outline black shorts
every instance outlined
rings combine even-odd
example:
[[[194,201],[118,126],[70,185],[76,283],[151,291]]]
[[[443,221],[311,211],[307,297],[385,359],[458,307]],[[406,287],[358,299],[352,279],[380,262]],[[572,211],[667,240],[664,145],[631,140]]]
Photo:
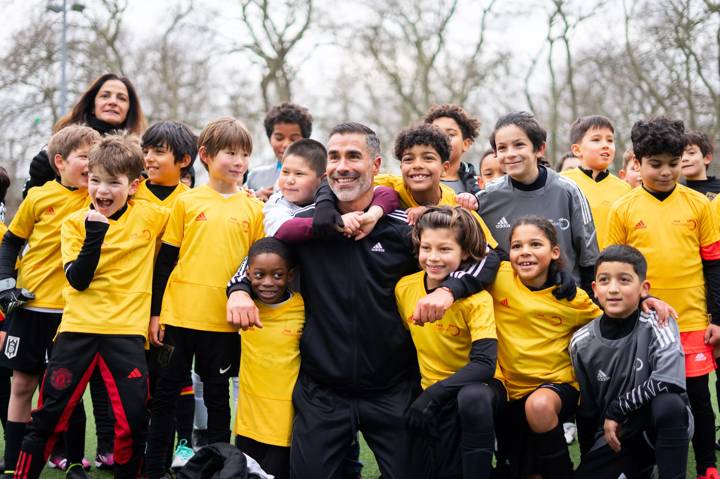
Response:
[[[157,354],[157,360],[160,368],[167,368],[166,372],[179,381],[186,381],[195,359],[194,369],[204,382],[209,380],[218,379],[226,380],[232,377],[238,376],[240,356],[240,335],[236,332],[211,332],[177,327],[169,325],[165,327],[164,345]]]
[[[5,347],[0,358],[0,366],[32,375],[39,375],[44,371],[52,348],[53,341],[62,317],[61,313],[38,312],[22,308],[15,311],[7,320]]]
[[[509,469],[509,477],[514,478],[526,477],[535,473],[535,459],[530,438],[532,433],[525,414],[525,403],[530,394],[520,399],[508,402],[502,414],[502,419],[496,423],[496,433],[498,444],[498,463],[504,463]],[[550,389],[560,396],[561,404],[561,409],[558,416],[560,425],[575,414],[579,398],[579,391],[569,384],[557,384],[550,383],[541,385],[536,389]]]

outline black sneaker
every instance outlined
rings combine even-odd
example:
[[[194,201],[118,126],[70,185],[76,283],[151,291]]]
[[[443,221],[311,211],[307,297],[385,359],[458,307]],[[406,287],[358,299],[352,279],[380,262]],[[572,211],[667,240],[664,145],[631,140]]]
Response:
[[[65,475],[66,479],[90,479],[82,464],[76,463],[68,466],[68,468]]]

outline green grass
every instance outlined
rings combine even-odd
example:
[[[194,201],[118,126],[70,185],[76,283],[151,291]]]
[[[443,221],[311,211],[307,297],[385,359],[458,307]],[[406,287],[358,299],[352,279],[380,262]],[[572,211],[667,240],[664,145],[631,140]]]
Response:
[[[95,452],[96,442],[94,419],[90,401],[89,393],[87,390],[84,397],[87,418],[86,435],[86,457],[92,461]],[[365,441],[361,437],[361,448],[360,457],[361,461],[364,465],[363,472],[363,478],[372,479],[378,478],[380,474],[373,454],[368,447]],[[688,473],[686,477],[689,479],[695,479],[695,465],[694,454],[690,446],[688,461]],[[44,479],[60,479],[65,477],[63,472],[45,468],[41,476]],[[112,474],[103,471],[99,471],[93,468],[89,474],[91,477],[99,479],[112,479]],[[579,450],[576,441],[570,448],[571,457],[576,466],[579,464]],[[716,375],[712,374],[710,380],[710,387],[712,398],[713,407],[717,406],[715,389],[714,384]],[[4,451],[4,439],[0,436],[0,449]]]

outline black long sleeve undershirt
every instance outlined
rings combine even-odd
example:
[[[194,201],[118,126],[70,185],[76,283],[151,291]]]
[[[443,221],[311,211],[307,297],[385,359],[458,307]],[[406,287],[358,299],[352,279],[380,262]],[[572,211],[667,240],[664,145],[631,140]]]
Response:
[[[82,291],[88,288],[92,280],[100,258],[101,246],[109,227],[109,223],[85,220],[85,226],[86,234],[84,242],[80,252],[76,260],[70,262],[65,265],[65,275],[70,285],[78,291]]]
[[[706,298],[708,312],[711,317],[711,322],[716,325],[720,325],[720,260],[702,260],[706,289]]]
[[[70,285],[78,291],[82,291],[88,288],[94,276],[99,260],[101,252],[101,247],[106,233],[110,226],[109,223],[93,221],[88,221],[86,218],[85,223],[86,237],[77,259],[64,265],[65,274]],[[117,220],[128,210],[127,203],[108,218],[112,220]]]
[[[2,247],[0,247],[0,280],[15,277],[15,266],[18,257],[26,240],[14,234],[8,230],[4,235],[2,241]]]
[[[174,268],[179,256],[179,248],[162,242],[155,264],[153,275],[151,309],[151,315],[156,316],[160,315],[164,293],[170,275]]]
[[[470,384],[484,382],[492,378],[495,374],[497,362],[497,339],[487,339],[473,340],[469,356],[469,363],[444,380],[440,381],[446,390],[455,394],[464,386]]]

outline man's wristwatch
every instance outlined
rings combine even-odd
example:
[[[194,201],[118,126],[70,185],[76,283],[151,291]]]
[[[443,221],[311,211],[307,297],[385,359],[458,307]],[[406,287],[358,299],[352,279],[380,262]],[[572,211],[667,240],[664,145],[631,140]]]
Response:
[[[11,278],[6,278],[2,280],[0,280],[0,291],[4,291],[10,289],[15,288],[16,284],[16,282],[15,278],[9,277]]]

